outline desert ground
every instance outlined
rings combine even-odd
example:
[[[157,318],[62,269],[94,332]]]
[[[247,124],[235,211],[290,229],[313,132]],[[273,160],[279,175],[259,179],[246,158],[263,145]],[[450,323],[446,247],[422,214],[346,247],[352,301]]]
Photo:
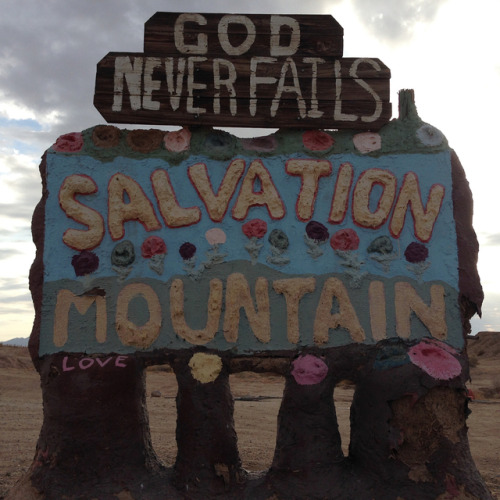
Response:
[[[39,377],[32,365],[27,348],[0,345],[0,500],[27,470],[33,459],[37,438],[42,422],[42,403]],[[482,332],[474,338],[468,340],[468,350],[471,362],[471,380],[468,385],[472,399],[469,406],[472,412],[468,419],[470,447],[477,466],[492,493],[500,499],[500,333]],[[282,377],[245,372],[231,376],[231,386],[235,402],[235,424],[244,468],[251,471],[266,470],[271,464],[276,434],[276,420],[284,384]],[[176,455],[175,432],[176,417],[175,398],[177,388],[175,376],[161,367],[154,367],[147,374],[147,400],[153,445],[158,456],[170,467],[173,463]],[[341,384],[336,388],[334,396],[344,452],[347,452],[349,440],[349,411],[354,388],[348,384]]]

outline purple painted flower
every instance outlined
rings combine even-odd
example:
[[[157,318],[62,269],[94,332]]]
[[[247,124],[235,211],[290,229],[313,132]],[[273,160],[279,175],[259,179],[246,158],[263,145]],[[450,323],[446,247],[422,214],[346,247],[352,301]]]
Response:
[[[315,221],[310,221],[306,226],[306,232],[307,236],[313,240],[320,242],[324,242],[328,239],[329,235],[328,229],[322,223]]]
[[[421,243],[413,242],[409,244],[404,253],[406,260],[411,263],[417,263],[424,262],[428,257],[429,252],[427,247]]]
[[[245,138],[240,140],[242,144],[245,149],[250,150],[261,152],[273,152],[277,145],[277,141],[274,135],[270,135],[266,136],[253,138]]]
[[[186,242],[181,245],[179,249],[179,253],[182,259],[184,260],[188,260],[193,258],[197,250],[195,245],[189,242]]]
[[[71,263],[74,268],[76,276],[84,276],[90,274],[94,272],[98,269],[99,265],[99,259],[97,255],[93,252],[87,250],[83,250],[78,254],[72,257]]]

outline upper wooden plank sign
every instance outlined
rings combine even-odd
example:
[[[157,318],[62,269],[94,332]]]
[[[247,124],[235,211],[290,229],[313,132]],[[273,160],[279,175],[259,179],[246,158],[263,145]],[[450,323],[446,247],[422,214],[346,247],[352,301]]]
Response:
[[[380,60],[372,58],[343,58],[343,29],[333,17],[325,15],[266,15],[167,13],[158,12],[145,23],[144,53],[109,52],[97,65],[94,104],[108,123],[135,123],[155,125],[194,125],[299,128],[378,129],[391,119],[390,88],[390,71]]]

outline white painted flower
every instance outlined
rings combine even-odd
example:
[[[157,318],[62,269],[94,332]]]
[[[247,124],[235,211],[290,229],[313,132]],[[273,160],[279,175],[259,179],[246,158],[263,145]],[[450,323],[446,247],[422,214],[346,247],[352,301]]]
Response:
[[[417,137],[420,141],[420,142],[426,146],[439,146],[443,142],[444,138],[443,133],[436,128],[430,125],[426,124],[418,129],[416,133]]]
[[[377,133],[369,132],[357,133],[353,138],[353,142],[357,150],[364,154],[374,151],[381,149],[381,136]]]
[[[207,242],[211,245],[218,245],[222,244],[226,242],[226,236],[225,232],[221,229],[217,228],[213,228],[206,231],[205,235]]]

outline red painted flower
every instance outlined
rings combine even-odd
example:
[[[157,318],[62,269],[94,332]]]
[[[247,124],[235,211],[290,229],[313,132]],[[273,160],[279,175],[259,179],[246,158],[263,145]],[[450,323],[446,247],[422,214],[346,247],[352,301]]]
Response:
[[[151,236],[145,239],[141,247],[141,253],[144,258],[150,258],[156,255],[167,254],[167,248],[165,243],[163,239],[157,236]]]
[[[83,146],[83,135],[79,132],[74,132],[72,133],[64,134],[58,138],[53,146],[53,149],[58,152],[76,152],[80,151]]]
[[[433,378],[441,380],[449,380],[461,374],[461,366],[458,360],[448,351],[436,345],[423,341],[411,348],[409,352],[409,356],[412,363],[416,365]]]
[[[244,224],[242,227],[243,232],[248,238],[255,237],[260,239],[266,234],[267,230],[267,224],[264,220],[258,219],[252,219]]]
[[[351,250],[357,250],[359,246],[360,241],[358,235],[353,229],[348,228],[337,231],[331,238],[330,243],[334,250],[346,251]]]
[[[332,136],[325,132],[318,130],[311,130],[304,132],[302,137],[304,146],[308,149],[312,151],[324,151],[330,149],[333,145],[335,141]]]

